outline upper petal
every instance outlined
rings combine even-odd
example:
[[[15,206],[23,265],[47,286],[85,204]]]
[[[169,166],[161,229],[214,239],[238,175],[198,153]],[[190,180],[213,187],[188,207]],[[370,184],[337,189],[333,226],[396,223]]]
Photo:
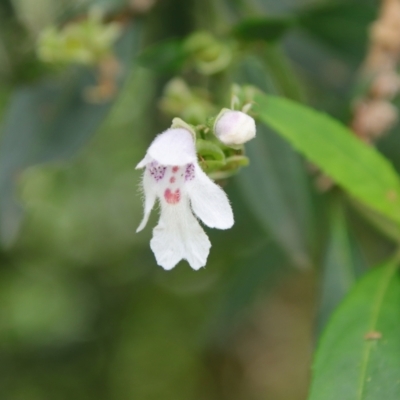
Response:
[[[196,161],[196,149],[192,134],[188,130],[179,128],[171,128],[160,134],[153,140],[148,149],[145,157],[135,168],[143,168],[145,165],[154,160],[163,165],[176,165],[181,166]]]
[[[165,131],[157,136],[148,148],[147,155],[162,165],[174,165],[181,166],[196,161],[196,154],[195,145],[192,134],[188,130],[180,128],[173,128]]]
[[[195,165],[194,178],[187,182],[187,191],[190,199],[193,212],[202,220],[204,224],[212,228],[225,229],[231,228],[234,222],[232,209],[227,196],[224,191],[205,174],[197,163]]]

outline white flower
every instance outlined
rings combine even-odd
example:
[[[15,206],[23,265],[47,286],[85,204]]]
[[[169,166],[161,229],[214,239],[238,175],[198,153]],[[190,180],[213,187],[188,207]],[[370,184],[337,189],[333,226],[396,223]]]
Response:
[[[186,259],[192,268],[197,270],[205,265],[211,245],[209,240],[193,213],[206,225],[212,228],[229,229],[234,223],[232,210],[225,192],[204,173],[198,164],[193,136],[188,130],[180,128],[174,128],[166,131],[157,136],[148,149],[145,157],[135,168],[145,168],[142,181],[145,198],[144,205],[144,217],[137,230],[137,233],[144,228],[157,198],[161,206],[161,212],[158,224],[154,229],[150,245],[158,264],[166,270],[170,270],[182,259]]]
[[[236,111],[225,109],[219,114],[216,120],[214,128],[215,134],[221,142],[229,146],[235,146],[240,145],[254,138],[256,134],[256,127],[254,119],[245,113],[240,111]]]

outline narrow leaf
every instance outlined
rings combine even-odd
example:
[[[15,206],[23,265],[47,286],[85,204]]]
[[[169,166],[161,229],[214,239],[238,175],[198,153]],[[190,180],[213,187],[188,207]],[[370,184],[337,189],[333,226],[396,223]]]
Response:
[[[242,190],[242,195],[258,218],[260,223],[288,255],[294,265],[303,269],[311,265],[311,247],[312,238],[310,234],[313,230],[311,208],[311,201],[307,187],[307,183],[304,171],[301,167],[301,160],[283,140],[264,126],[257,128],[258,136],[256,140],[249,142],[246,148],[246,153],[250,160],[250,165],[241,171],[237,178],[239,184]]]
[[[365,271],[365,267],[357,251],[346,221],[342,198],[338,194],[331,199],[331,206],[329,207],[330,219],[330,228],[328,241],[324,256],[322,268],[321,291],[321,296],[318,314],[317,331],[320,333],[334,310],[351,289],[355,282],[360,270]]]
[[[259,118],[285,138],[300,152],[332,178],[350,194],[368,206],[380,212],[398,223],[400,222],[400,180],[391,164],[376,150],[360,141],[349,129],[330,117],[314,110],[286,99],[268,95],[259,94],[255,97],[259,107]]]
[[[400,277],[398,271],[398,260],[392,260],[368,273],[354,288],[338,309],[329,323],[317,351],[314,366],[314,376],[309,400],[375,400],[379,399],[392,400],[397,400],[400,392],[400,315],[399,311],[400,297]]]
[[[264,229],[286,254],[293,264],[300,268],[308,267],[312,262],[312,254],[315,244],[314,216],[312,210],[310,194],[306,174],[302,166],[302,160],[285,140],[265,126],[259,124],[257,128],[257,139],[246,144],[246,153],[250,161],[250,165],[242,170],[237,177],[243,197],[246,201]],[[278,45],[270,45],[268,51],[262,46],[261,57],[247,57],[243,59],[235,76],[235,81],[241,84],[251,84],[268,92],[296,96],[297,90],[293,90],[287,82],[296,78],[286,75],[282,82],[282,69],[288,74],[288,68],[282,67],[288,63]],[[273,57],[266,63],[264,59],[268,57]]]

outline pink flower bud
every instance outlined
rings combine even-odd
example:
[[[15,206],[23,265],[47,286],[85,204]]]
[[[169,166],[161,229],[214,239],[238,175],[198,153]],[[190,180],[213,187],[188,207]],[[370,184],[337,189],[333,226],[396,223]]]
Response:
[[[256,136],[256,127],[254,119],[248,115],[240,111],[236,111],[225,109],[218,116],[214,126],[214,132],[220,141],[228,146],[235,146],[243,144]]]

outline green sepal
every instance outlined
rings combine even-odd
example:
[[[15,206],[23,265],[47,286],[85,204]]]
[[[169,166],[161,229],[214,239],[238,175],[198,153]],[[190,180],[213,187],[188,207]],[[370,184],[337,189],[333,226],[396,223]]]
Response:
[[[226,165],[225,161],[211,160],[200,160],[199,163],[204,172],[208,173],[220,170],[222,168]]]
[[[209,141],[208,141],[201,139],[197,139],[196,144],[196,149],[198,154],[203,157],[209,157],[212,159],[209,161],[222,161],[225,165],[225,155],[221,148],[217,145]]]
[[[233,156],[226,158],[226,169],[228,169],[230,167],[240,168],[241,167],[250,165],[249,164],[249,158],[245,156],[241,155],[236,155],[234,156]]]
[[[187,123],[180,118],[177,117],[172,120],[171,128],[176,129],[176,128],[180,129],[179,128],[188,130],[192,135],[193,136],[193,140],[196,141],[196,132],[193,126]]]

